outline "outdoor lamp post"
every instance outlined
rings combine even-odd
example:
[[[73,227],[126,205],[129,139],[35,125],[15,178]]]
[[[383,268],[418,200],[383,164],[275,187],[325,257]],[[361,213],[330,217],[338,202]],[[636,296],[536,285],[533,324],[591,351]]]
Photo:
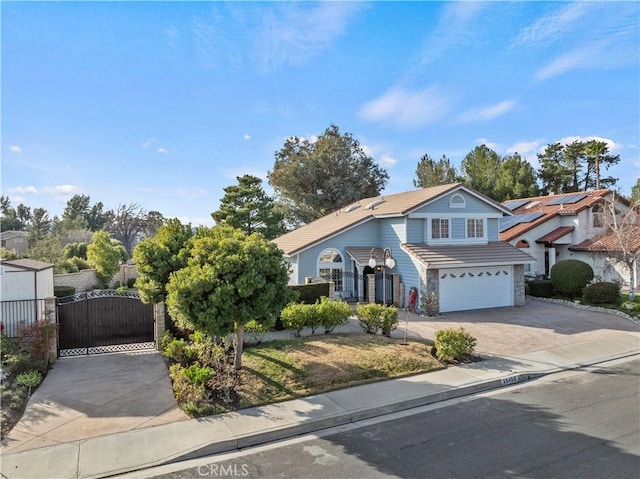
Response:
[[[383,304],[387,307],[386,294],[386,268],[393,269],[395,266],[395,260],[392,255],[392,251],[390,247],[383,248],[383,263],[382,267],[383,273]],[[373,253],[377,250],[382,250],[382,248],[376,247],[371,249],[369,263],[370,268],[376,268],[377,263]]]

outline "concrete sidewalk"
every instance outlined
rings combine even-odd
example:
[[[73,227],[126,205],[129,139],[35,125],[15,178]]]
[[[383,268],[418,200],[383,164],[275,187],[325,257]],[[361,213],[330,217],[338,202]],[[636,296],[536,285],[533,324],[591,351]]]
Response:
[[[513,384],[556,372],[640,354],[640,332],[619,331],[614,334],[593,340],[510,356],[495,357],[473,364],[458,366],[420,375],[355,387],[301,399],[221,415],[166,424],[26,451],[3,455],[1,470],[4,478],[98,478],[265,443],[385,414]]]

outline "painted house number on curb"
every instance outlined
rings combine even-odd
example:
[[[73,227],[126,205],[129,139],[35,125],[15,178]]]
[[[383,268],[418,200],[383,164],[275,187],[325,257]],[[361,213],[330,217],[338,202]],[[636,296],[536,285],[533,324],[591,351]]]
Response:
[[[502,385],[506,385],[518,383],[520,380],[520,375],[514,375],[516,376],[512,376],[505,378],[504,377],[501,381]]]

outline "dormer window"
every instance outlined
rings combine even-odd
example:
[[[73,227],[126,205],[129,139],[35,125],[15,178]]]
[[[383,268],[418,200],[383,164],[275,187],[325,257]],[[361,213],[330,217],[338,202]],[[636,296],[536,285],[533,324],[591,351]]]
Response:
[[[592,226],[598,228],[602,227],[603,225],[603,209],[601,205],[595,205],[592,209]]]
[[[466,205],[465,200],[463,196],[459,194],[456,194],[451,197],[450,202],[450,208],[465,208]]]

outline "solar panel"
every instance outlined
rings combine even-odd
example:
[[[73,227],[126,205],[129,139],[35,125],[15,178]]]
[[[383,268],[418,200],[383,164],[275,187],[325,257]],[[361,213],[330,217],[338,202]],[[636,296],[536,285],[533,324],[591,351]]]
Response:
[[[513,211],[518,208],[524,205],[530,201],[529,199],[525,199],[523,200],[518,200],[508,201],[504,203],[504,206],[510,210]]]
[[[538,213],[519,214],[513,216],[500,219],[499,224],[499,233],[503,232],[519,224],[524,223],[529,223],[539,218],[545,214],[540,212]]]
[[[547,205],[573,204],[579,201],[588,196],[588,193],[579,193],[575,194],[566,196],[558,197],[546,203]]]

